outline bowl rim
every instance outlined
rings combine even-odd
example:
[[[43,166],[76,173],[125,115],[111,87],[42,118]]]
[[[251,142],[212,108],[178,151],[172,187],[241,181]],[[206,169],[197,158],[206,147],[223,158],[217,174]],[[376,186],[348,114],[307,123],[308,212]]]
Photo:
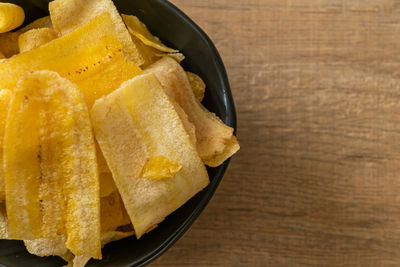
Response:
[[[209,36],[188,16],[176,6],[167,0],[155,0],[160,4],[174,11],[174,12],[179,18],[190,26],[205,42],[211,51],[221,84],[221,88],[227,102],[226,109],[227,107],[227,113],[224,122],[233,128],[235,135],[237,130],[237,120],[235,106],[226,69],[219,53],[213,42],[211,40]],[[218,171],[210,182],[208,187],[208,191],[200,201],[196,207],[176,231],[164,241],[155,249],[146,255],[127,266],[145,266],[159,257],[175,244],[191,226],[200,215],[213,196],[226,171],[230,161],[228,158],[220,167]]]

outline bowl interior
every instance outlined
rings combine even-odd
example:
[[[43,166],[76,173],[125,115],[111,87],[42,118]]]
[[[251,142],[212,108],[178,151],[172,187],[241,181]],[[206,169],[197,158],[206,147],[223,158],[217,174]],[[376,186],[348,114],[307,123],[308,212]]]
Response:
[[[200,75],[208,86],[203,104],[210,110],[215,113],[227,124],[235,128],[236,124],[235,110],[224,66],[216,49],[207,36],[185,15],[170,3],[164,0],[113,0],[121,13],[137,15],[148,27],[151,31],[167,44],[182,51],[186,57],[183,64],[186,69]],[[104,247],[102,261],[91,260],[87,266],[121,266],[142,265],[151,261],[160,255],[166,250],[188,229],[204,208],[214,193],[228,165],[229,160],[217,168],[208,168],[211,182],[209,186],[164,220],[155,230],[138,240],[134,237],[111,243]],[[62,266],[64,262],[57,257],[40,258],[29,254],[21,241],[14,241],[0,240],[0,265],[7,266]],[[40,17],[48,15],[48,0],[6,0],[24,7],[26,15],[26,24]]]

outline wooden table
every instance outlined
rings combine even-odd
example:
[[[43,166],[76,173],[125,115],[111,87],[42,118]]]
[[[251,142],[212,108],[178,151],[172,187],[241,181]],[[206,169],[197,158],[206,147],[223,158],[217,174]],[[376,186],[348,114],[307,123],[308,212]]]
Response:
[[[238,133],[242,150],[234,158],[214,198],[193,226],[175,246],[153,263],[153,266],[344,266],[400,266],[400,1],[396,0],[173,0],[173,2],[195,20],[211,37],[220,51],[229,74],[238,114]]]

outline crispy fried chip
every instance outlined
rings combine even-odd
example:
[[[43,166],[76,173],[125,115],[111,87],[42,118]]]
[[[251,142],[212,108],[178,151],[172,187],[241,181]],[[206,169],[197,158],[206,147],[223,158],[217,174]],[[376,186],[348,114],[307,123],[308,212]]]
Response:
[[[101,232],[104,233],[114,230],[119,227],[125,225],[130,224],[129,217],[126,216],[126,212],[120,196],[118,192],[114,191],[113,193],[106,197],[101,198]]]
[[[68,249],[65,244],[66,240],[66,236],[62,235],[52,238],[43,238],[31,240],[24,240],[24,244],[29,253],[42,257],[49,256],[57,256],[62,257],[65,261],[69,261],[73,259],[73,255]]]
[[[100,15],[105,12],[109,13],[112,20],[112,23],[123,46],[123,50],[127,58],[133,61],[139,66],[143,64],[143,60],[138,52],[135,44],[133,43],[129,33],[118,11],[111,0],[57,0],[49,3],[49,7],[51,18],[55,29],[64,35],[72,31],[85,24],[95,17]]]
[[[189,72],[186,72],[186,73],[194,94],[200,103],[203,99],[204,98],[206,86],[202,79],[197,75],[193,73]]]
[[[8,231],[8,222],[6,210],[5,203],[3,202],[4,203],[0,203],[0,239],[7,239],[9,238]]]
[[[67,234],[66,246],[74,255],[84,255],[96,258],[101,258],[100,240],[100,203],[98,174],[94,142],[87,107],[84,102],[82,95],[74,84],[60,77],[57,73],[48,71],[39,71],[26,74],[17,84],[9,109],[9,114],[7,118],[4,142],[4,170],[6,186],[6,202],[10,236],[15,239],[56,238],[60,235]]]
[[[4,56],[8,58],[19,53],[19,50],[18,39],[21,34],[32,29],[37,29],[46,27],[47,28],[52,28],[52,26],[51,21],[49,16],[47,16],[36,20],[28,25],[20,29],[15,32],[11,32],[0,34],[0,52],[5,55]]]
[[[139,20],[136,16],[122,14],[122,17],[124,21],[127,26],[131,31],[131,35],[132,34],[140,40],[146,45],[154,48],[162,52],[169,53],[175,53],[180,51],[168,47],[163,44],[158,38],[151,34],[144,23]]]
[[[4,53],[3,55],[0,51],[0,60],[5,58]]]
[[[23,23],[25,19],[25,15],[24,11],[20,6],[10,3],[0,3],[0,33],[3,33],[8,32],[18,27]]]
[[[111,172],[107,173],[103,172],[104,173],[99,173],[100,185],[100,197],[106,197],[108,196],[117,190],[116,186],[113,179]]]
[[[107,96],[97,100],[91,111],[91,117],[97,139],[113,175],[115,181],[133,225],[138,239],[152,226],[162,221],[165,217],[178,208],[206,186],[209,182],[208,175],[204,166],[180,119],[168,97],[153,74],[139,76],[124,83],[119,89]],[[173,178],[160,180],[148,179],[140,176],[143,167],[147,160],[158,156],[164,156],[170,160],[181,164],[182,168]]]
[[[126,60],[122,52],[122,46],[117,36],[112,22],[108,14],[104,14],[96,18],[86,25],[73,32],[32,50],[9,59],[0,66],[0,88],[13,89],[19,77],[28,71],[46,69],[58,72],[62,76],[77,84],[79,88],[82,92],[89,107],[93,104],[96,99],[113,91],[120,86],[122,82],[133,77],[141,72],[138,66],[133,63]]]
[[[145,178],[159,180],[167,178],[172,178],[175,174],[181,170],[182,166],[179,162],[172,161],[167,158],[163,156],[157,156],[152,158],[148,159],[143,168],[141,176]]]
[[[48,28],[53,29],[53,26],[51,21],[50,16],[46,16],[35,20],[29,24],[18,30],[17,32],[22,33],[26,32],[33,29]]]
[[[8,108],[11,98],[12,94],[11,91],[7,90],[0,90],[0,163],[3,158],[3,141],[5,128],[6,120],[8,112]],[[0,164],[0,198],[0,202],[3,202],[5,199],[4,175],[3,164]]]
[[[58,33],[52,29],[48,28],[41,28],[39,29],[33,29],[26,32],[20,35],[18,41],[20,54],[21,53],[31,50],[49,42],[57,38],[58,38]]]
[[[166,93],[172,98],[176,100],[188,116],[190,122],[194,124],[196,129],[197,147],[198,152],[204,163],[212,167],[215,167],[221,164],[228,158],[238,151],[239,147],[236,138],[233,138],[233,129],[222,122],[215,114],[210,112],[198,102],[193,92],[185,72],[179,64],[170,58],[167,57],[160,60],[145,70],[145,73],[154,73],[162,85]]]

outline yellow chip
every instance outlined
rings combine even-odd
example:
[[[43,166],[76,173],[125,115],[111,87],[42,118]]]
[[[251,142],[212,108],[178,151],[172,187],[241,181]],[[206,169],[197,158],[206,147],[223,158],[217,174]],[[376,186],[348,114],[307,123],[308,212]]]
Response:
[[[127,219],[125,208],[122,202],[120,195],[116,190],[113,193],[106,197],[101,198],[101,232],[103,233],[111,231],[117,229],[118,227],[130,224],[129,216]]]
[[[108,14],[104,13],[87,24],[70,33],[42,46],[11,58],[2,64],[0,64],[0,88],[13,89],[19,77],[28,71],[39,70],[50,70],[58,72],[62,76],[77,84],[79,88],[82,92],[89,107],[93,104],[95,100],[113,91],[119,87],[121,83],[135,76],[141,72],[138,66],[132,62],[126,60],[122,50],[122,46],[116,33],[112,20]]]
[[[8,32],[18,27],[23,23],[25,19],[25,15],[24,11],[21,7],[11,3],[0,3],[0,33],[3,33]]]
[[[187,115],[190,122],[195,125],[197,142],[197,150],[204,163],[212,167],[215,167],[221,164],[228,158],[238,151],[240,147],[237,141],[233,136],[233,129],[222,122],[215,114],[208,111],[196,98],[194,94],[185,72],[181,66],[173,59],[165,57],[146,69],[144,73],[154,73],[162,85],[166,93],[180,105]]]
[[[91,111],[91,117],[96,137],[111,170],[116,184],[131,220],[138,239],[151,227],[160,222],[206,186],[209,182],[207,172],[172,103],[153,74],[139,75],[131,80],[126,82],[117,90],[107,96],[97,100]],[[172,178],[159,180],[145,178],[141,175],[143,167],[147,160],[163,155],[170,162],[178,163],[183,167]]]
[[[50,16],[46,16],[35,20],[29,24],[18,30],[17,32],[21,34],[28,31],[33,29],[48,28],[53,29],[53,26],[51,21]]]
[[[123,50],[127,58],[133,61],[139,66],[143,64],[143,60],[138,52],[122,19],[112,0],[58,0],[50,2],[49,7],[51,18],[55,29],[64,35],[89,22],[89,21],[105,12],[109,13],[112,20],[112,23],[123,46]]]
[[[162,52],[169,53],[175,53],[180,51],[168,47],[163,44],[158,38],[151,34],[144,23],[139,20],[136,16],[122,14],[122,17],[124,21],[128,28],[129,29],[131,30],[131,34],[132,34],[140,40],[146,45],[154,48]]]
[[[114,192],[116,192],[117,189],[112,176],[111,172],[107,173],[99,173],[100,185],[100,197],[106,197],[110,195]]]
[[[0,52],[5,55],[4,56],[8,58],[19,53],[18,39],[21,34],[32,29],[45,28],[43,27],[52,28],[52,26],[51,21],[49,16],[48,16],[36,20],[28,25],[20,29],[15,32],[11,32],[0,34]]]
[[[28,252],[34,255],[42,257],[49,256],[57,256],[62,257],[65,261],[69,261],[73,259],[73,255],[68,249],[65,244],[66,240],[66,236],[61,235],[50,239],[45,238],[30,240],[24,240],[24,244]]]
[[[57,38],[58,38],[58,33],[52,29],[48,28],[41,28],[39,29],[33,29],[26,32],[20,35],[18,41],[20,54],[21,53],[31,50],[49,42]]]
[[[206,86],[202,79],[199,76],[195,74],[190,72],[186,72],[188,79],[193,91],[194,94],[200,103],[203,99],[204,98]]]
[[[5,203],[3,202],[4,203],[0,203],[0,239],[7,239],[9,238],[8,231],[8,222],[6,210]]]
[[[6,201],[10,238],[17,239],[55,238],[63,234],[67,235],[66,246],[74,255],[84,255],[96,258],[101,258],[100,239],[100,209],[99,182],[94,141],[88,111],[82,95],[74,84],[67,80],[60,77],[57,73],[48,71],[38,71],[29,73],[22,77],[15,88],[7,119],[4,142],[4,169],[6,189]]]
[[[145,178],[159,180],[167,178],[172,178],[175,174],[181,170],[182,166],[179,162],[172,161],[167,158],[163,156],[157,156],[152,158],[148,159],[143,168],[141,176]]]
[[[0,59],[4,59],[5,58],[4,53],[3,55],[0,51]]]
[[[3,141],[5,129],[6,120],[8,112],[8,109],[12,94],[11,91],[7,90],[0,90],[0,160],[3,159]],[[0,202],[3,202],[5,199],[4,175],[3,165],[4,164],[0,164]]]

